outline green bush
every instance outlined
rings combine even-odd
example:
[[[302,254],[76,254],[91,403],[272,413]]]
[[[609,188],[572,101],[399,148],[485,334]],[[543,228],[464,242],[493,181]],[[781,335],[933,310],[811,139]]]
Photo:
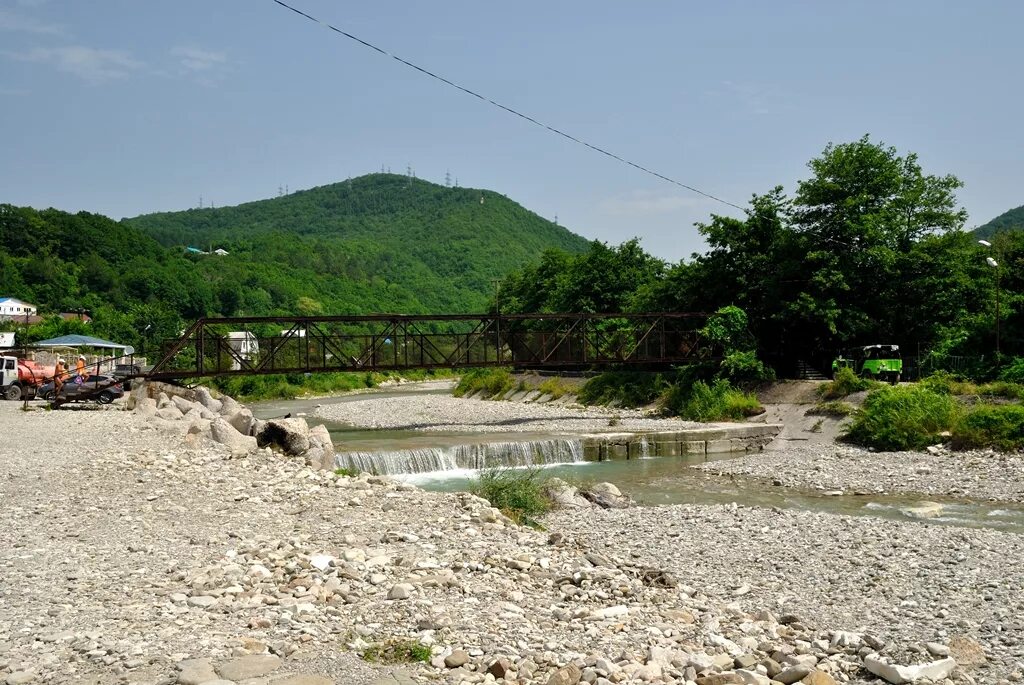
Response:
[[[733,385],[743,387],[751,387],[775,381],[776,377],[774,370],[766,366],[758,359],[755,351],[734,351],[727,354],[721,363],[718,377],[727,380]]]
[[[660,373],[625,371],[610,371],[598,375],[588,380],[579,391],[577,398],[580,403],[588,405],[606,405],[615,403],[624,407],[637,407],[653,403],[664,393],[668,385],[666,378]]]
[[[846,435],[848,441],[882,450],[919,449],[939,441],[941,432],[951,429],[960,413],[955,398],[918,385],[912,386],[882,386],[871,391],[863,405],[854,415],[854,419]]]
[[[538,390],[543,394],[549,395],[553,399],[557,399],[569,394],[574,393],[576,389],[562,378],[554,377],[546,380],[539,385]]]
[[[805,412],[805,415],[815,415],[837,417],[843,417],[848,416],[855,412],[856,408],[852,405],[846,402],[835,400],[819,403]]]
[[[359,475],[360,471],[354,468],[340,467],[334,469],[333,473],[337,476],[341,476],[354,477]]]
[[[994,397],[1003,397],[1013,399],[1024,399],[1024,385],[1005,379],[984,383],[980,385],[947,372],[937,372],[920,381],[922,386],[940,394],[957,395],[972,395]]]
[[[483,392],[484,396],[489,397],[501,396],[510,390],[516,388],[516,381],[508,369],[500,368],[489,368],[487,369],[473,369],[468,371],[462,376],[453,392],[454,396],[459,397],[479,391]]]
[[[999,377],[1001,380],[1019,384],[1024,384],[1024,357],[1014,357],[1002,370]]]
[[[727,421],[739,421],[762,412],[763,409],[754,395],[734,388],[725,379],[718,379],[710,386],[702,381],[697,381],[687,387],[684,383],[678,383],[668,390],[663,399],[663,408],[666,412],[688,420],[704,422]]]
[[[818,389],[819,395],[825,400],[837,400],[856,392],[868,389],[873,384],[870,380],[857,377],[851,368],[844,367],[837,370],[832,381],[821,385]]]
[[[414,640],[392,639],[381,644],[369,646],[362,654],[364,660],[373,663],[388,664],[429,662],[431,655],[431,647]]]
[[[1024,449],[1024,407],[1017,405],[994,405],[983,404],[975,406],[963,414],[955,423],[952,430],[952,440],[954,448],[965,449],[983,447],[992,447],[1007,451]]]
[[[537,526],[536,518],[550,510],[551,500],[547,494],[544,481],[538,469],[517,470],[507,469],[491,469],[481,472],[469,489],[472,493],[485,499],[516,523]]]

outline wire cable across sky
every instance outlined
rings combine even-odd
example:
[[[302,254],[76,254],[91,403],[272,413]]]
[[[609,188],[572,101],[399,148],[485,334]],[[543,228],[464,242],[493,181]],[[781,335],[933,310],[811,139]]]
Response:
[[[281,0],[271,0],[275,3],[307,19],[396,61],[421,73],[524,120],[566,139],[655,177],[725,205],[741,210],[745,208],[638,164],[549,125],[500,103],[404,59],[358,37],[319,19]]]

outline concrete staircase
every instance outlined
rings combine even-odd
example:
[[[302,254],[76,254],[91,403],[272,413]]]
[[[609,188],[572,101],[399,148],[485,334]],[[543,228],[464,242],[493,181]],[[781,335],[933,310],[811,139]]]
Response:
[[[798,378],[806,380],[829,380],[829,378],[823,374],[816,368],[802,360],[797,360],[797,372]]]

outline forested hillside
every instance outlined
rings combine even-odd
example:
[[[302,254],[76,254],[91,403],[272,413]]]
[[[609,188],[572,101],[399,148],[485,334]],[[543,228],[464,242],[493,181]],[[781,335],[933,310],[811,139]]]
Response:
[[[0,296],[15,296],[38,306],[41,313],[86,309],[94,319],[90,332],[138,346],[176,336],[186,322],[202,316],[267,315],[280,314],[451,313],[484,311],[495,286],[492,281],[535,259],[550,247],[577,253],[587,249],[588,241],[534,214],[501,195],[487,191],[448,188],[400,176],[379,174],[241,206],[149,215],[120,222],[95,214],[0,206]],[[57,323],[21,334],[23,341],[80,327],[78,323]],[[185,245],[228,250],[227,256],[186,254]]]
[[[1003,213],[985,224],[975,229],[974,232],[979,238],[989,238],[997,233],[1014,230],[1024,230],[1024,205]]]
[[[413,178],[389,174],[374,174],[241,206],[145,215],[127,220],[168,247],[192,245],[203,249],[222,248],[232,253],[216,270],[243,286],[249,302],[239,303],[246,310],[294,311],[297,297],[305,294],[333,313],[364,313],[368,311],[435,312],[478,311],[485,306],[493,281],[536,257],[548,247],[575,252],[585,251],[588,241],[536,215],[498,193],[465,188],[449,188]],[[288,273],[284,283],[263,272],[266,263]],[[306,293],[302,286],[306,279],[316,279],[317,287]]]

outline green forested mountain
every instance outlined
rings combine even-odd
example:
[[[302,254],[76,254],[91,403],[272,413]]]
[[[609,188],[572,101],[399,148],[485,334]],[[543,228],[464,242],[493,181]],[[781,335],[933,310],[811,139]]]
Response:
[[[465,188],[450,188],[400,175],[374,174],[240,206],[145,215],[127,221],[169,247],[223,248],[232,254],[226,258],[205,257],[203,261],[217,261],[209,276],[219,281],[228,280],[244,288],[238,309],[248,312],[296,312],[299,297],[312,298],[301,307],[341,314],[392,311],[407,313],[479,311],[486,305],[493,281],[554,247],[576,253],[586,249],[588,241],[542,218],[498,193]]]
[[[493,280],[534,260],[551,247],[579,254],[587,248],[588,241],[542,218],[496,192],[451,188],[401,176],[377,174],[276,198],[233,207],[154,214],[118,222],[101,215],[0,206],[0,296],[13,296],[39,306],[40,313],[85,309],[93,316],[92,333],[137,346],[175,336],[186,322],[202,316],[317,314],[416,313],[451,313],[484,311],[494,290]],[[81,323],[55,323],[21,335],[22,341],[67,332]],[[189,254],[183,247],[225,248],[227,256]]]
[[[975,229],[974,232],[979,238],[988,238],[1000,232],[1014,230],[1024,230],[1024,205],[1003,213],[985,224]]]

